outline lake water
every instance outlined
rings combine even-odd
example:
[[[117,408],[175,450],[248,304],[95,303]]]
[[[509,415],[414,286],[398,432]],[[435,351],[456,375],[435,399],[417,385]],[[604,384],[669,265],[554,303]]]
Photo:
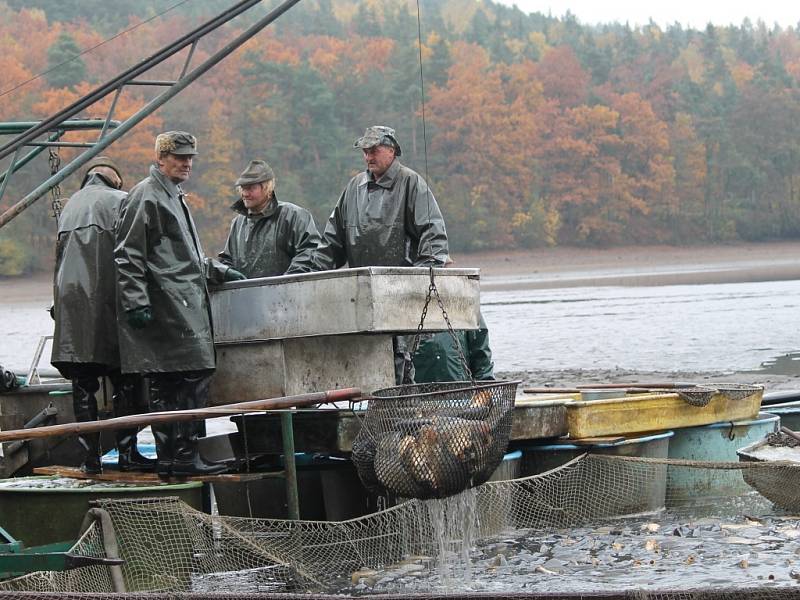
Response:
[[[745,372],[776,362],[786,374],[800,374],[800,360],[792,360],[800,347],[800,281],[783,281],[719,284],[616,287],[579,287],[552,289],[481,292],[482,311],[489,326],[491,345],[497,371],[548,372],[566,370],[602,371],[618,369],[649,372]],[[52,334],[53,324],[45,309],[48,300],[14,304],[0,302],[0,365],[26,371],[41,336]],[[49,346],[41,364],[49,364]]]
[[[527,371],[576,369],[675,372],[739,372],[757,369],[765,363],[790,355],[800,348],[800,280],[744,283],[634,287],[595,287],[485,292],[481,293],[482,311],[490,329],[490,338],[496,365],[501,370]],[[800,373],[800,360],[795,371],[789,374]]]

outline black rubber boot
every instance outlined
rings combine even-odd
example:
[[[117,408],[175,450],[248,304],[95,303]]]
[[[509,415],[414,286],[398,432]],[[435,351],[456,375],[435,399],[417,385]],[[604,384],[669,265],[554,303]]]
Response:
[[[173,474],[179,476],[219,474],[228,470],[227,465],[207,460],[203,458],[199,451],[197,439],[205,433],[205,422],[198,420],[189,422],[176,423],[176,433],[174,458],[172,469]],[[178,404],[183,409],[190,409],[203,408],[207,405],[208,392],[211,378],[211,371],[182,373],[182,380],[178,390]]]
[[[116,435],[117,447],[119,455],[118,460],[118,464],[119,470],[124,472],[133,471],[151,472],[155,470],[157,461],[153,459],[143,456],[138,450],[136,443],[137,429],[127,430],[118,431]]]
[[[113,374],[111,379],[114,390],[113,399],[114,416],[117,417],[138,414],[143,404],[140,400],[142,392],[141,387],[141,377],[137,375],[125,375]],[[118,464],[120,471],[136,471],[153,472],[156,467],[156,460],[145,457],[138,452],[137,443],[138,429],[117,430],[116,438],[119,457]],[[140,411],[145,412],[146,408]]]
[[[174,454],[174,444],[176,424],[152,424],[151,428],[154,438],[157,452],[156,473],[162,478],[171,477]],[[150,412],[158,412],[174,410],[178,408],[174,382],[170,374],[154,374],[149,377],[149,406]]]
[[[202,457],[198,448],[197,438],[192,433],[193,428],[191,423],[180,423],[176,426],[178,431],[175,440],[175,451],[172,466],[172,475],[177,476],[206,475],[213,475],[222,473],[228,470],[227,465],[207,460]]]
[[[99,382],[97,377],[76,377],[72,379],[73,408],[76,422],[89,422],[97,420],[98,412],[95,394],[99,389]],[[100,433],[78,435],[78,441],[86,452],[83,463],[80,467],[81,471],[88,474],[98,474],[102,473],[100,445]]]

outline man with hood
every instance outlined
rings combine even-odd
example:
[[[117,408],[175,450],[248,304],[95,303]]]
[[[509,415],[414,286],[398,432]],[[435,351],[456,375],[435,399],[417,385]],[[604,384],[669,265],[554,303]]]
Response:
[[[122,372],[147,374],[150,384],[150,410],[154,412],[203,408],[207,405],[209,385],[216,363],[207,283],[243,279],[244,275],[205,257],[181,184],[189,178],[197,148],[196,138],[187,132],[171,131],[157,135],[155,147],[155,164],[151,166],[149,176],[133,187],[122,205],[116,235],[115,258],[120,309],[118,321]],[[197,439],[203,429],[201,422],[180,422],[152,426],[158,458],[157,471],[160,476],[208,475],[224,472],[225,464],[206,461],[199,453]]]
[[[249,278],[265,277],[304,272],[312,270],[312,257],[319,241],[319,234],[311,214],[305,209],[292,203],[278,201],[275,191],[275,177],[272,168],[263,160],[252,160],[235,182],[241,198],[230,208],[239,214],[232,220],[231,227],[224,249],[218,256],[221,262],[238,270]]]
[[[116,287],[114,263],[114,228],[120,206],[127,194],[121,190],[123,181],[119,167],[107,156],[93,158],[87,165],[81,187],[69,200],[59,218],[54,279],[54,296],[53,315],[55,326],[51,362],[72,384],[73,407],[76,420],[81,422],[98,420],[98,408],[95,395],[100,388],[99,377],[108,376],[112,384],[114,416],[121,416],[145,412],[139,376],[121,374],[116,319]],[[116,431],[120,470],[126,471],[135,469],[152,470],[155,462],[139,454],[136,444],[137,429]],[[86,452],[81,470],[93,474],[101,473],[100,433],[82,435],[77,439]]]
[[[444,266],[448,256],[449,248],[444,219],[432,192],[421,176],[398,161],[402,151],[393,129],[386,126],[368,127],[363,136],[354,142],[353,147],[362,151],[366,169],[351,179],[342,193],[329,218],[314,256],[314,270],[336,269],[346,264],[350,267],[373,266]],[[406,373],[414,376],[407,336],[397,336],[394,340],[396,382],[402,383]]]

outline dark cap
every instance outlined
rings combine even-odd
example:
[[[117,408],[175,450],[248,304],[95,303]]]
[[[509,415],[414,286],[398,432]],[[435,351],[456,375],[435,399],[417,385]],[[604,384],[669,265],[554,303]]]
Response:
[[[197,140],[192,134],[181,131],[169,131],[158,135],[156,139],[155,149],[157,154],[166,153],[177,155],[197,155]]]
[[[401,149],[395,135],[395,130],[386,126],[373,126],[367,128],[363,136],[355,141],[353,145],[354,148],[367,149],[380,145],[386,145],[394,148],[396,157],[401,155]]]
[[[241,174],[234,184],[238,186],[253,184],[268,181],[274,179],[274,173],[272,168],[264,160],[251,160],[246,169]]]
[[[120,169],[116,163],[108,156],[97,156],[90,160],[84,167],[84,174],[82,179],[81,188],[85,185],[90,173],[94,168],[101,167],[107,167],[115,171],[120,180],[120,189],[123,184],[123,177]]]

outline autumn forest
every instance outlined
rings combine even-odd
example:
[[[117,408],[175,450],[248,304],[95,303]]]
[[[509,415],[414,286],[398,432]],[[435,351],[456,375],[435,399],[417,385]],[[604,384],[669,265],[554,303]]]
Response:
[[[572,18],[526,13],[484,0],[420,0],[422,44],[419,48],[416,4],[397,0],[304,0],[107,151],[124,166],[127,188],[146,176],[155,134],[166,129],[186,129],[198,136],[200,153],[187,187],[207,254],[215,255],[225,241],[235,197],[233,182],[251,157],[265,159],[275,168],[278,198],[308,207],[321,230],[346,181],[364,165],[352,143],[369,124],[394,126],[403,150],[401,161],[426,176],[443,210],[453,251],[568,245],[694,244],[800,237],[800,26],[786,29],[747,21],[736,27],[693,29],[612,23],[591,27]],[[216,1],[0,0],[0,121],[27,121],[45,118],[233,3]],[[48,195],[0,232],[0,275],[50,267],[55,230]],[[50,172],[46,152],[11,180],[2,209],[35,187]],[[201,42],[195,60],[201,60],[265,13],[272,0]],[[137,111],[155,91],[128,87],[116,109],[118,119]],[[148,78],[175,78],[184,55]],[[82,116],[104,117],[111,101],[110,96]],[[59,190],[64,198],[78,189],[78,178],[73,176]],[[65,140],[86,141],[88,133],[73,133]],[[64,149],[61,157],[74,157],[75,149]]]

